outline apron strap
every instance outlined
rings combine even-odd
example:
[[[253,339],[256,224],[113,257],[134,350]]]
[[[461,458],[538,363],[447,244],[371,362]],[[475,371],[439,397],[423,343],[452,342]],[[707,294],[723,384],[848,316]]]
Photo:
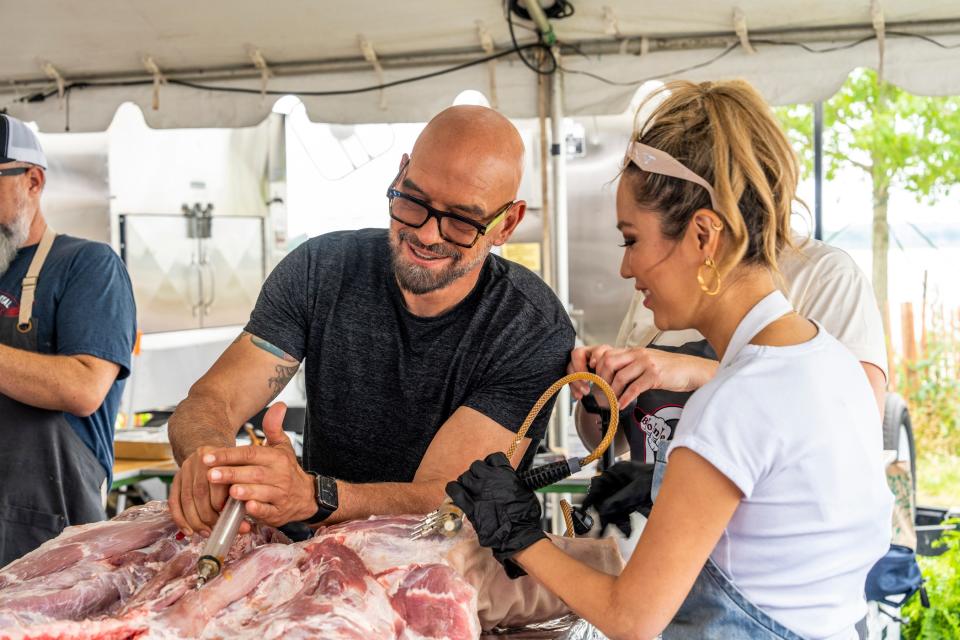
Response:
[[[721,369],[727,367],[736,357],[741,350],[758,334],[770,324],[795,310],[780,290],[775,290],[759,301],[744,317],[740,322],[731,338],[720,364]]]
[[[22,282],[22,290],[17,329],[22,333],[29,333],[32,328],[32,313],[38,277],[55,239],[56,233],[48,224],[45,230],[34,256],[29,266],[26,276]]]

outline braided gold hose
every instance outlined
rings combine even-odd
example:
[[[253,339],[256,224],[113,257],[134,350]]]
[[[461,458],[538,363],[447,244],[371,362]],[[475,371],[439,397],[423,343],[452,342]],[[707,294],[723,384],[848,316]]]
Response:
[[[564,535],[564,537],[575,537],[575,533],[572,512],[572,506],[566,499],[560,499],[560,507],[566,528]]]
[[[611,414],[609,426],[604,437],[592,453],[581,460],[581,467],[600,458],[610,445],[616,435],[619,421],[619,408],[616,396],[607,382],[595,374],[586,372],[578,372],[567,375],[553,383],[540,397],[533,406],[519,429],[513,442],[506,452],[507,458],[512,460],[513,456],[533,422],[548,401],[564,386],[575,381],[589,381],[600,387],[609,403]]]
[[[611,415],[606,434],[593,452],[579,461],[581,467],[598,459],[603,455],[615,438],[619,422],[619,407],[617,399],[611,387],[601,378],[595,374],[586,372],[577,372],[566,376],[553,383],[538,399],[524,420],[506,454],[511,461],[517,449],[534,421],[547,402],[565,385],[575,381],[588,381],[598,385],[605,395],[610,407]],[[411,535],[414,540],[435,531],[450,537],[459,533],[463,512],[453,504],[449,496],[438,509],[425,516],[415,528]],[[571,505],[565,501],[561,501],[561,508],[567,528],[567,536],[573,536],[574,532]]]

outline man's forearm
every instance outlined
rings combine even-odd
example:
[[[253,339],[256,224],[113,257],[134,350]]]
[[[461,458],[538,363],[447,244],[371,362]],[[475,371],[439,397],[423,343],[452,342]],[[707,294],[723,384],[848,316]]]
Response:
[[[223,402],[202,394],[191,394],[179,404],[169,421],[168,434],[176,461],[180,464],[198,448],[202,446],[225,447],[235,446],[235,434],[238,426],[232,426],[226,406]]]
[[[36,408],[67,412],[76,415],[89,415],[102,403],[104,394],[98,395],[100,386],[89,368],[75,357],[41,354],[6,346],[0,344],[0,393],[17,401]]]
[[[382,483],[356,484],[338,481],[339,509],[323,524],[330,524],[347,520],[364,519],[372,515],[425,514],[437,508],[446,497],[445,491],[446,481],[440,480],[431,480],[408,483]]]

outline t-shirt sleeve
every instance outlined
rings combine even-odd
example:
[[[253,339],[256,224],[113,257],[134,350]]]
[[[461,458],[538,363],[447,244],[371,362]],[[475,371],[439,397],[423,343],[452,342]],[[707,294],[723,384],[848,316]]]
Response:
[[[299,361],[305,357],[310,318],[308,297],[309,293],[310,256],[308,243],[304,243],[283,258],[264,282],[249,321],[244,330],[272,344]]]
[[[130,371],[131,359],[136,333],[136,309],[129,275],[119,256],[108,245],[90,242],[83,245],[71,262],[63,291],[56,309],[56,354],[61,355],[88,355],[117,364],[120,368],[118,379],[126,378]]]
[[[510,431],[516,432],[539,397],[552,384],[565,375],[569,354],[574,344],[574,332],[569,323],[559,323],[546,329],[532,329],[513,339],[511,348],[502,354],[484,376],[484,380],[469,396],[463,404],[482,413]],[[545,433],[556,395],[540,412],[526,435],[534,441],[541,439]]]
[[[629,307],[620,327],[616,341],[616,346],[622,348],[645,347],[649,345],[657,335],[659,329],[655,326],[653,312],[643,305],[644,296],[641,292],[635,291]]]
[[[800,314],[818,321],[824,329],[850,350],[859,361],[875,365],[887,375],[888,367],[884,334],[880,312],[871,286],[866,277],[851,259],[842,256],[833,256],[820,267],[817,276],[817,295],[807,295],[797,309]]]
[[[719,389],[708,385],[693,393],[684,409],[676,429],[676,435],[668,452],[668,457],[680,448],[688,448],[706,460],[737,486],[746,498],[750,497],[758,482],[769,473],[777,455],[769,449],[778,445],[770,435],[770,422],[741,418],[747,413],[736,410],[744,401],[742,395],[736,402],[722,385]]]

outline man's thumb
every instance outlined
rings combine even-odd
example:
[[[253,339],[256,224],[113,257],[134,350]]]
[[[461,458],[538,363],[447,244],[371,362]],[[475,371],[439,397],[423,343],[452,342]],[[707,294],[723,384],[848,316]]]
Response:
[[[287,408],[284,402],[278,402],[267,409],[262,421],[262,429],[266,437],[266,444],[269,446],[286,446],[292,448],[292,445],[283,430],[283,421]]]

